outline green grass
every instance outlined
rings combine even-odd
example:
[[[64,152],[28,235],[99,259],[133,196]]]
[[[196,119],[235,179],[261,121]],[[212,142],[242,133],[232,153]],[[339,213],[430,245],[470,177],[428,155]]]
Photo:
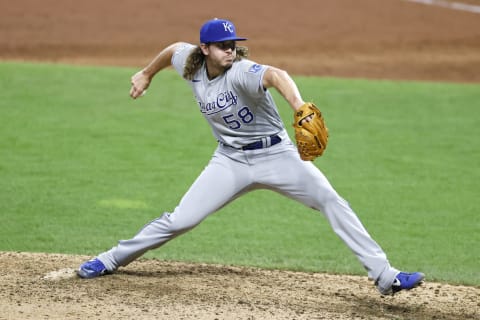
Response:
[[[167,211],[171,211],[209,160],[216,144],[208,126],[199,113],[188,86],[171,70],[160,73],[154,81],[147,96],[136,101],[128,98],[129,78],[136,70],[124,68],[102,68],[39,64],[0,63],[0,250],[94,254],[110,248],[117,240],[131,237],[147,222]],[[424,271],[430,280],[479,285],[480,201],[480,86],[439,83],[399,82],[295,77],[305,99],[315,101],[325,115],[332,136],[326,154],[315,162],[327,176],[340,194],[348,200],[373,237],[386,251],[392,264],[401,269]],[[312,271],[365,274],[355,258],[333,233],[322,215],[269,191],[258,191],[245,196],[210,217],[194,230],[158,249],[148,253],[146,257]],[[291,134],[291,109],[275,94],[281,113]]]

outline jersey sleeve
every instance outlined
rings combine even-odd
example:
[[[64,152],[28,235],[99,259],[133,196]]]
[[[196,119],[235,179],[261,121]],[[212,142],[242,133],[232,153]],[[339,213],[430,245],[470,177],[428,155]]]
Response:
[[[175,70],[183,77],[183,73],[187,58],[195,47],[194,45],[187,43],[182,43],[177,49],[174,53],[172,57],[171,63]]]
[[[238,68],[235,69],[234,79],[237,86],[244,92],[248,95],[252,97],[259,98],[265,95],[266,91],[262,83],[264,74],[268,67],[268,66],[259,64],[249,60],[244,59],[238,62]]]

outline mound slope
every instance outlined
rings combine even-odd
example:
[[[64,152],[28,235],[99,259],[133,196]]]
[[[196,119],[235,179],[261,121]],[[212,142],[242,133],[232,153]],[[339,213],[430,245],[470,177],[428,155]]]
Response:
[[[77,278],[73,270],[88,257],[70,255],[30,253],[0,252],[0,306],[1,310],[0,319],[198,319],[202,320],[225,319],[382,319],[480,319],[479,288],[451,285],[427,281],[423,286],[409,292],[401,292],[394,296],[381,297],[366,277],[295,272],[228,266],[147,260],[138,260],[114,274],[95,279],[86,280]]]

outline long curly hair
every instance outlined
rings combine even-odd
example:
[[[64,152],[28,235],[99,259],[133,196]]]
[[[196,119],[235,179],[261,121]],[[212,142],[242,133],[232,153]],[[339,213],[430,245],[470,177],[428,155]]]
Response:
[[[192,80],[195,74],[202,66],[205,60],[205,57],[199,45],[197,47],[193,49],[189,56],[187,58],[186,63],[183,74],[183,77],[188,80]],[[236,57],[234,61],[239,61],[244,58],[248,57],[248,48],[243,46],[236,46]]]

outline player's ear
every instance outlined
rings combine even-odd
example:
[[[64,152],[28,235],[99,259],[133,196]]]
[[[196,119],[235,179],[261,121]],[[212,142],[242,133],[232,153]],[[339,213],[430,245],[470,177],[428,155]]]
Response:
[[[209,55],[209,44],[201,43],[200,46],[200,48],[202,52],[205,56]]]

